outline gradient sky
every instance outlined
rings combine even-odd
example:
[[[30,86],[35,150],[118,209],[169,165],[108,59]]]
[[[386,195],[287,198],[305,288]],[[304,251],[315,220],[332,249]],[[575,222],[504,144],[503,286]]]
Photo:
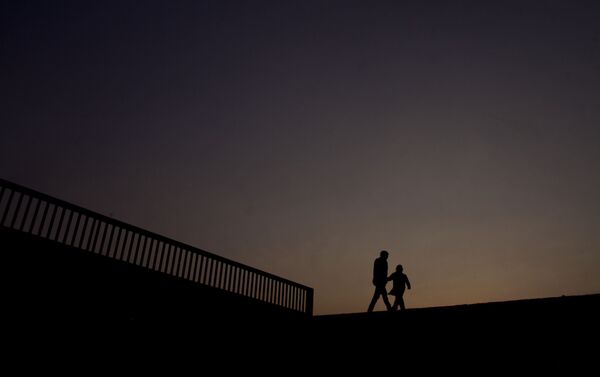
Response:
[[[414,287],[404,295],[408,308],[600,292],[600,1],[587,1],[122,1],[113,1],[7,1],[0,4],[0,176],[4,178],[206,250],[315,288],[315,314],[365,311],[372,295],[372,264],[382,248],[390,251],[390,271],[401,262]]]

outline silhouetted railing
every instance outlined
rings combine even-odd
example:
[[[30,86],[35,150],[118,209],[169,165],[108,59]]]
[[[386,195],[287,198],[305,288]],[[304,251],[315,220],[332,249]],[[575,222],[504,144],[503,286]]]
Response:
[[[108,217],[0,178],[0,226],[27,233],[101,255],[237,294],[311,315],[313,310],[313,289],[297,283],[242,264]]]

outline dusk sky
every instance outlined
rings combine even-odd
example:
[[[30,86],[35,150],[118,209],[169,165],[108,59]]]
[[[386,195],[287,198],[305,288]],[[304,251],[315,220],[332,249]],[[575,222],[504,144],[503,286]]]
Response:
[[[115,218],[314,288],[316,314],[366,311],[374,289],[371,283],[373,261],[382,249],[389,250],[389,273],[401,262],[414,288],[404,295],[409,308],[567,295],[600,293],[600,1],[526,1],[117,1],[3,1],[0,7],[0,177]]]

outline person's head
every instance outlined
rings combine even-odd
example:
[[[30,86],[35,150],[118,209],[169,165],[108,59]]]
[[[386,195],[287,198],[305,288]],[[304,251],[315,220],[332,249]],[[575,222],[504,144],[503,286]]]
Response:
[[[385,259],[387,259],[387,258],[389,254],[386,250],[382,250],[380,253],[380,256]]]
[[[396,267],[396,271],[398,272],[402,272],[403,270],[403,266],[400,264],[399,263]]]

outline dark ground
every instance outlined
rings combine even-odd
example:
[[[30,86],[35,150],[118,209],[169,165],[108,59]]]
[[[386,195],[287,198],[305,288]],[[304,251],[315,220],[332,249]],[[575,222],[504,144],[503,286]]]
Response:
[[[182,282],[170,281],[124,266],[116,266],[95,254],[84,258],[63,250],[38,249],[36,240],[13,242],[15,234],[3,232],[3,342],[7,364],[22,372],[71,370],[78,374],[120,368],[133,373],[161,371],[178,374],[182,370],[197,373],[211,367],[216,375],[231,372],[292,374],[323,373],[386,373],[431,372],[488,374],[492,373],[557,372],[573,374],[594,369],[599,353],[600,294],[572,296],[418,309],[391,313],[383,312],[346,314],[308,317],[278,310],[261,308],[246,300],[236,301]],[[148,284],[133,284],[130,280],[144,281]]]

